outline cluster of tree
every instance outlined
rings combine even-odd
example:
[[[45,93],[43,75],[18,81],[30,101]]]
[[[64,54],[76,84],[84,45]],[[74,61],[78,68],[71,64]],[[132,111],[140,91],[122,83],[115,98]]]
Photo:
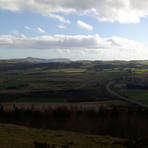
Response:
[[[108,64],[101,64],[97,65],[95,65],[94,64],[93,69],[113,69],[117,67],[116,65]]]
[[[127,80],[127,84],[126,88],[129,89],[140,89],[144,90],[148,89],[148,79],[146,78],[132,78]]]
[[[144,84],[127,84],[126,88],[129,89],[136,89],[141,90],[139,89],[143,90],[147,90],[148,89],[148,85]]]
[[[62,130],[66,130],[70,131],[81,132],[89,134],[92,134],[107,135],[119,137],[126,138],[145,136],[146,138],[148,131],[148,127],[147,129],[148,121],[148,110],[146,109],[135,109],[135,108],[127,110],[123,110],[115,108],[113,109],[106,109],[102,107],[99,111],[91,110],[84,110],[73,108],[69,109],[65,107],[61,107],[53,109],[50,108],[40,111],[32,109],[20,109],[16,107],[15,106],[13,111],[5,111],[1,105],[0,112],[0,122],[3,123],[7,123],[28,126],[28,127],[41,128],[47,129]]]
[[[0,102],[7,102],[15,100],[21,97],[26,98],[32,98],[30,97],[35,98],[64,98],[68,101],[66,102],[78,102],[95,101],[96,99],[97,98],[101,98],[105,96],[105,91],[104,93],[100,92],[100,93],[95,91],[83,90],[84,89],[79,90],[78,88],[78,90],[72,89],[74,90],[70,89],[72,90],[68,89],[70,90],[55,90],[41,91],[37,91],[22,93],[0,93]],[[17,87],[7,87],[7,89],[15,89],[19,87]]]
[[[0,102],[7,102],[12,101],[22,96],[20,95],[22,94],[16,93],[0,93]]]

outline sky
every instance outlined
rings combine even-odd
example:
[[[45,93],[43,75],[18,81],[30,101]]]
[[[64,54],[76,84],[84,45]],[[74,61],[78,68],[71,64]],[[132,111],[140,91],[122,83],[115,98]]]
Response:
[[[148,0],[0,0],[0,59],[5,59],[24,58],[29,57],[50,59],[55,58],[68,58],[75,61],[76,60],[148,60],[148,10]]]

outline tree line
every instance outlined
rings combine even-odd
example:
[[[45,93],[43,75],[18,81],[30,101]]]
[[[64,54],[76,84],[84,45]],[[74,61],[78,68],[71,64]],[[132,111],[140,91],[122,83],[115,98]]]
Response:
[[[115,107],[112,109],[107,109],[103,107],[102,107],[97,111],[93,109],[86,109],[88,110],[75,108],[71,107],[69,110],[67,107],[60,107],[53,109],[49,107],[48,109],[44,109],[41,111],[33,109],[34,108],[30,109],[19,108],[14,106],[14,110],[10,111],[8,111],[4,110],[3,106],[1,104],[0,111],[0,123],[6,123],[26,126],[28,127],[48,129],[73,131],[78,132],[90,134],[107,135],[118,137],[126,138],[141,137],[147,137],[148,129],[147,127],[148,123],[148,109],[135,108],[127,109],[119,109]]]

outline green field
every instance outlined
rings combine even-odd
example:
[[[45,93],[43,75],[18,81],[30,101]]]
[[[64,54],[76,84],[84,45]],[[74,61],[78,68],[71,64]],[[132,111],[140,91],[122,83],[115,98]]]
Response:
[[[64,102],[65,100],[65,98],[19,98],[15,100],[13,101],[15,102]]]
[[[117,100],[113,100],[109,101],[106,101],[104,102],[105,104],[110,106],[115,105],[124,105],[125,103],[125,102]]]
[[[134,99],[139,102],[141,103],[148,104],[148,91],[146,90],[124,90],[126,91],[121,91],[119,92],[120,94],[128,97],[132,99]]]
[[[146,104],[148,105],[148,99],[134,99],[141,103]]]
[[[54,69],[52,70],[48,70],[51,72],[59,72],[72,73],[78,73],[85,72],[87,70],[85,69]],[[47,72],[48,72],[48,71],[47,70]]]
[[[126,90],[124,91],[123,91],[118,92],[122,95],[128,96],[130,98],[135,98],[133,99],[138,98],[147,98],[148,100],[148,91],[146,90]]]

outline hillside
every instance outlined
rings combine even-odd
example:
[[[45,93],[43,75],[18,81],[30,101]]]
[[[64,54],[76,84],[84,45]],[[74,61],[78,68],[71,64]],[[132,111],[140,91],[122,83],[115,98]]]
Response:
[[[10,60],[17,61],[21,61],[34,62],[41,62],[45,63],[50,62],[71,62],[71,60],[67,58],[60,58],[46,59],[40,58],[26,57],[28,58],[16,59],[12,59]]]
[[[27,128],[28,127],[18,126],[12,125],[0,124],[0,147],[3,148],[8,148],[12,147],[19,148],[35,148],[34,141],[41,145],[44,143],[45,143],[51,147],[58,148],[91,148],[89,147],[98,148],[124,148],[121,143],[124,141],[123,139],[115,138],[107,136],[101,136],[87,135],[78,133],[63,131],[56,131],[39,129]]]

